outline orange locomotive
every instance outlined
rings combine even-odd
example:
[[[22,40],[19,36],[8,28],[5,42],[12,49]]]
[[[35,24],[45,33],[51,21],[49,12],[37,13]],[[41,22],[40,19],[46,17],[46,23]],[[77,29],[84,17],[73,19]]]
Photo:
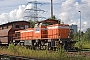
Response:
[[[71,45],[70,46],[71,41],[69,35],[70,37],[70,29],[68,24],[58,24],[58,20],[46,20],[39,22],[35,24],[34,28],[28,28],[24,30],[15,31],[16,37],[18,37],[14,39],[15,41],[15,45],[16,43],[16,42],[21,44],[22,45],[32,46],[33,48],[38,47],[40,49],[45,49],[45,47],[48,47],[48,49],[55,49],[57,46],[57,41],[62,47],[63,45],[65,49],[69,49]]]

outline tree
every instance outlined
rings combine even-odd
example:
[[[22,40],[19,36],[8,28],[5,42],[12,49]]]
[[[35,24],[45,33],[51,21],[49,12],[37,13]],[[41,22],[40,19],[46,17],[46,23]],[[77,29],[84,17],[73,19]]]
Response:
[[[83,36],[83,39],[86,40],[90,40],[90,29],[89,27]]]
[[[77,41],[78,39],[79,41],[79,32],[77,32],[76,34],[75,32],[73,39]]]
[[[70,38],[73,39],[74,35],[73,31],[71,31],[70,34]]]
[[[30,24],[30,27],[33,28],[34,28],[35,22],[31,20],[29,20]]]
[[[61,24],[61,19],[58,19],[58,23]]]
[[[55,14],[53,17],[47,19],[49,19],[52,20],[50,19],[56,20]]]

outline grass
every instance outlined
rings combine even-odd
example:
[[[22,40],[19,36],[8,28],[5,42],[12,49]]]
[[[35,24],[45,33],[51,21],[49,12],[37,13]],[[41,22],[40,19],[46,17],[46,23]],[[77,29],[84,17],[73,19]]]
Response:
[[[82,48],[82,49],[86,49],[90,50],[90,41],[78,41],[75,45],[75,47]]]
[[[26,47],[16,46],[12,45],[14,44],[10,44],[7,49],[6,47],[1,47],[0,50],[1,55],[2,54],[6,54],[18,56],[23,56],[27,57],[34,58],[37,60],[89,60],[90,58],[90,57],[84,57],[80,55],[81,56],[71,56],[67,54],[65,50],[62,49],[57,51],[53,51],[43,50],[33,50],[27,49]]]

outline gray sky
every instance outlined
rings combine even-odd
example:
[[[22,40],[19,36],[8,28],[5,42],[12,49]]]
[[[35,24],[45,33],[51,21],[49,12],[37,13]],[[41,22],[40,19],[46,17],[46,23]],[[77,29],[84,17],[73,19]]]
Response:
[[[56,19],[61,19],[61,21],[62,21],[66,24],[74,24],[78,25],[78,29],[79,27],[80,23],[79,25],[80,19],[80,13],[78,12],[80,9],[81,13],[81,20],[82,24],[80,25],[82,25],[82,29],[80,30],[85,31],[86,31],[87,28],[90,28],[90,22],[89,24],[90,20],[90,0],[53,0],[54,2],[53,1],[54,5],[54,15],[58,18]],[[23,20],[24,12],[26,8],[32,8],[32,5],[27,5],[28,2],[33,1],[35,0],[0,0],[0,24],[7,23],[9,20],[9,22],[17,20]],[[50,4],[47,3],[50,3],[50,0],[37,0],[38,2],[42,2],[45,3],[44,2],[48,4],[43,4],[41,7],[38,8],[43,9],[47,12],[44,13],[41,13],[41,16],[44,17],[49,18],[50,16]]]

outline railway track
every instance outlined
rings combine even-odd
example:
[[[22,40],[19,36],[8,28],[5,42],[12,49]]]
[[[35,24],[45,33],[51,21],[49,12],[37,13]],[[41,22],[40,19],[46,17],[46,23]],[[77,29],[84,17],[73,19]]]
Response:
[[[36,60],[33,58],[31,58],[19,56],[13,56],[5,54],[1,54],[0,56],[0,60]]]
[[[76,57],[82,56],[85,57],[90,57],[90,51],[81,51],[77,52],[73,51],[75,52],[66,52],[69,56]]]

